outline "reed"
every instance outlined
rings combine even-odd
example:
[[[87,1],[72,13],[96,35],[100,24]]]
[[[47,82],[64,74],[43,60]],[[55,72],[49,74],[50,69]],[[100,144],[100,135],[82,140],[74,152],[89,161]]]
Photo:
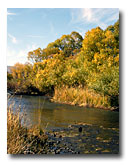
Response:
[[[86,88],[80,87],[82,86],[77,87],[73,87],[64,86],[60,87],[55,88],[55,91],[52,101],[68,104],[75,105],[83,106],[88,107],[95,107],[106,108],[110,108],[110,100],[108,96],[105,96],[101,94],[99,94],[92,90],[90,90]]]
[[[47,137],[41,129],[37,126],[29,128],[24,127],[22,124],[25,118],[25,114],[18,112],[18,111],[14,114],[12,110],[10,109],[8,109],[7,112],[7,153],[10,154],[39,154],[43,153],[45,146],[45,142],[46,144]]]

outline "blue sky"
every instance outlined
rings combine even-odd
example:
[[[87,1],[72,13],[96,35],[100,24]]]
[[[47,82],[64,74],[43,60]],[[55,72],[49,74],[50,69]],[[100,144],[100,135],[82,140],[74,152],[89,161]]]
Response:
[[[98,26],[99,26],[103,29],[105,29],[108,25],[112,25],[113,24],[118,20],[119,16],[119,9],[115,8],[104,8],[106,9],[100,8],[8,8],[7,11],[7,65],[13,65],[17,62],[23,63],[27,62],[27,54],[28,52],[38,48],[45,48],[48,44],[49,43],[54,41],[58,38],[65,34],[69,34],[73,31],[77,31],[78,32],[84,37],[85,33],[89,30]]]

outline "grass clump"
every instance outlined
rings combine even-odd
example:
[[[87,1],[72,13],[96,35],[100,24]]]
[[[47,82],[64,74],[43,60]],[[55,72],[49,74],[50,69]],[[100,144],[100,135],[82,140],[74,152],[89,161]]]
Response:
[[[64,87],[55,88],[55,92],[53,97],[53,101],[63,103],[74,105],[84,106],[89,107],[97,107],[104,108],[108,108],[112,107],[110,105],[110,101],[109,97],[99,94],[98,95],[95,91],[84,88],[79,86],[80,87],[74,87],[62,86]]]
[[[46,140],[47,140],[47,137],[41,129],[37,126],[31,128],[27,128],[23,126],[21,124],[24,119],[24,114],[20,115],[19,111],[14,114],[10,109],[8,109],[7,114],[7,153],[10,154],[41,154],[44,152]]]

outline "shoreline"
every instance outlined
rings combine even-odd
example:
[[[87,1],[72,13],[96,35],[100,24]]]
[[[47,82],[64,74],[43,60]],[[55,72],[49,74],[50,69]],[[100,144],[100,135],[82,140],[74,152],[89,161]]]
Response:
[[[48,137],[47,144],[49,148],[48,149],[47,154],[118,154],[119,152],[119,146],[118,148],[119,141],[118,143],[119,132],[117,128],[105,128],[101,126],[85,124],[83,123],[77,123],[79,124],[75,124],[71,125],[64,129],[62,128],[52,130],[52,133],[48,132],[47,133]],[[102,137],[101,134],[102,133],[106,132],[105,133],[107,132],[107,135],[102,134]],[[111,139],[109,133],[111,130]],[[116,132],[116,138],[113,137],[113,135],[114,137]],[[115,147],[116,145],[116,149]]]
[[[51,102],[56,103],[70,105],[71,106],[75,106],[87,108],[94,108],[107,110],[112,111],[119,112],[119,107],[111,108],[104,107],[100,106],[102,107],[91,106],[87,105],[83,105],[73,104],[69,102],[70,103],[66,102],[63,102],[55,101],[51,99]]]
[[[86,105],[82,104],[81,105],[77,104],[75,104],[68,102],[62,102],[54,100],[52,96],[45,94],[46,95],[42,94],[38,94],[40,93],[34,94],[19,93],[17,94],[18,93],[9,92],[8,90],[7,95],[11,96],[9,95],[13,96],[11,95],[15,96],[16,94],[16,96],[20,95],[33,96],[41,96],[45,98],[47,100],[48,100],[53,103],[63,104],[73,106],[75,106],[87,108],[93,108],[102,109],[110,111],[119,112],[119,107],[115,107],[114,109],[114,107],[110,108],[104,107],[103,106],[99,107],[90,105]]]

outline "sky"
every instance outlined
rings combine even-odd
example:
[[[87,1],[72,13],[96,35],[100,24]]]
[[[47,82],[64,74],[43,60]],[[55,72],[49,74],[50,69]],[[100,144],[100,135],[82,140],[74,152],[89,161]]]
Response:
[[[27,55],[29,51],[32,51],[40,47],[42,49],[46,47],[49,43],[54,41],[59,38],[63,35],[65,34],[69,34],[73,31],[77,31],[78,32],[84,37],[86,32],[91,29],[96,27],[99,26],[103,29],[106,29],[107,26],[112,25],[119,19],[119,9],[117,8],[8,8],[7,11],[7,65],[9,66],[13,66],[16,62],[23,63],[23,64],[27,62]]]

